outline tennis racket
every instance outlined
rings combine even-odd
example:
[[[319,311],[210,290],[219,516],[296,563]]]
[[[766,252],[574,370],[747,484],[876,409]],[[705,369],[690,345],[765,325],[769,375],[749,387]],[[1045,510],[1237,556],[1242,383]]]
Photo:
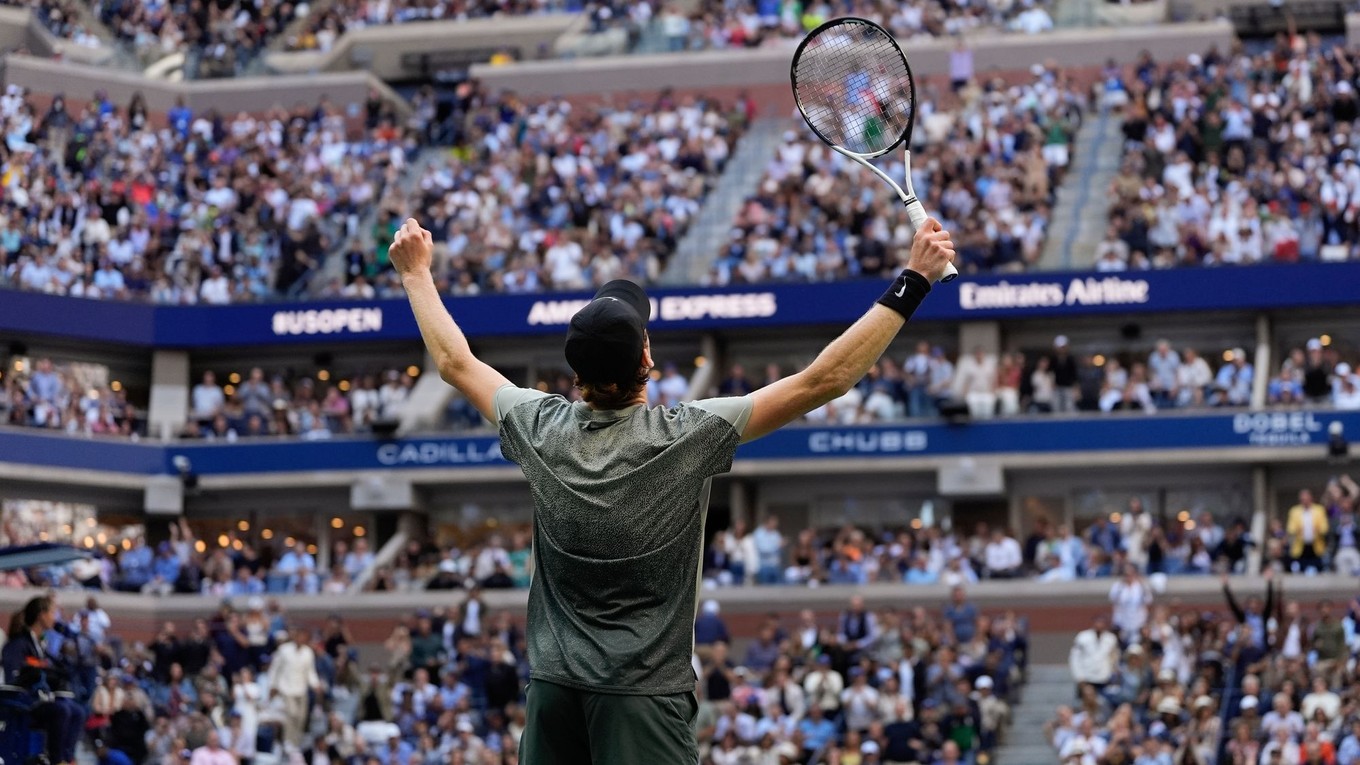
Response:
[[[914,122],[915,92],[912,75],[904,53],[891,35],[876,23],[856,17],[842,17],[823,23],[807,35],[794,52],[791,69],[792,86],[798,109],[813,132],[832,149],[875,173],[898,194],[914,227],[919,230],[928,217],[912,188],[909,144]],[[905,168],[904,187],[869,161],[888,153],[903,144]],[[950,263],[941,282],[951,282],[959,273]]]

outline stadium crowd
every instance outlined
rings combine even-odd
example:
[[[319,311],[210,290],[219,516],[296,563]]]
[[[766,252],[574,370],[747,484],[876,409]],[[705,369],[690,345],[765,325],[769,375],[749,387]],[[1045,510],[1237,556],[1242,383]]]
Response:
[[[364,0],[344,0],[318,9],[307,16],[305,24],[286,41],[286,49],[294,51],[329,51],[346,32],[375,26],[446,20],[450,21],[499,17],[538,15],[550,13],[584,13],[589,20],[589,29],[594,33],[619,26],[637,32],[639,25],[650,17],[651,6],[649,2],[628,3],[610,0],[454,0],[375,2]]]
[[[240,76],[271,39],[286,28],[299,13],[306,14],[308,3],[285,0],[260,0],[256,2],[229,0],[181,4],[165,2],[136,2],[132,0],[100,0],[92,4],[97,15],[119,41],[132,49],[145,65],[170,55],[183,52],[185,60],[182,72],[190,79]]]
[[[957,265],[962,273],[1023,271],[1040,256],[1054,193],[1064,175],[1072,142],[1088,97],[1061,71],[1036,65],[1032,80],[1009,87],[999,80],[979,84],[970,72],[956,72],[957,93],[947,95],[928,85],[918,94],[912,184],[928,210],[935,211],[958,245]],[[720,253],[705,281],[717,285],[779,281],[830,281],[856,277],[883,277],[897,272],[903,265],[914,232],[904,208],[869,171],[833,151],[805,130],[787,132],[757,189],[739,213],[725,251]],[[892,177],[902,178],[905,171],[898,155],[892,154],[879,165]]]
[[[86,47],[97,47],[102,44],[100,38],[82,22],[82,16],[75,0],[6,0],[1,4],[13,7],[30,8],[34,18],[49,32],[58,38],[65,39]]]
[[[1078,691],[1072,704],[1062,706],[1045,730],[1060,762],[1069,765],[1104,763],[1151,763],[1259,765],[1351,765],[1360,760],[1360,713],[1355,656],[1359,648],[1360,598],[1345,606],[1325,600],[1308,606],[1290,597],[1284,584],[1267,569],[1265,595],[1236,593],[1225,574],[1222,585],[1228,613],[1201,612],[1156,602],[1148,583],[1131,574],[1112,588],[1113,614],[1097,616],[1090,628],[1078,634],[1070,652],[1070,668]]]
[[[323,370],[314,375],[277,373],[269,375],[257,366],[244,376],[232,372],[225,385],[220,384],[214,371],[206,371],[191,391],[190,412],[180,437],[233,441],[241,437],[274,436],[295,436],[307,439],[323,439],[333,436],[372,432],[375,423],[399,421],[402,408],[415,384],[419,368],[387,369],[380,372],[345,375]]]
[[[261,117],[192,111],[181,102],[167,113],[167,126],[155,125],[139,95],[123,108],[98,93],[84,108],[71,110],[60,95],[40,115],[29,93],[11,84],[0,103],[7,149],[0,172],[6,195],[0,230],[0,284],[36,291],[99,299],[147,299],[160,303],[223,303],[300,293],[335,244],[354,234],[405,165],[414,141],[398,125],[394,109],[375,95],[367,104],[366,122],[352,126],[341,108],[322,97],[315,105],[275,110]]]
[[[654,281],[725,164],[742,132],[755,114],[755,104],[745,97],[729,105],[665,93],[649,104],[618,108],[575,108],[563,100],[529,104],[510,96],[472,112],[465,138],[455,141],[456,148],[429,165],[402,203],[417,211],[434,236],[443,267],[437,275],[443,289],[455,295],[582,289],[624,276],[645,284]]]
[[[344,374],[323,369],[309,375],[281,371],[268,374],[257,366],[244,375],[234,372],[219,379],[216,372],[206,371],[190,391],[190,407],[178,438],[234,441],[239,437],[290,436],[312,439],[371,432],[375,423],[396,421],[414,384],[419,368],[390,369]],[[109,382],[82,365],[56,365],[50,358],[38,358],[27,371],[4,374],[0,382],[0,423],[63,431],[67,434],[145,436],[145,413],[129,403],[126,388],[118,381]]]
[[[1146,57],[1128,72],[1106,68],[1103,98],[1124,113],[1125,150],[1122,170],[1110,189],[1113,202],[1108,234],[1098,249],[1096,267],[1102,270],[1160,268],[1181,265],[1214,266],[1265,262],[1334,261],[1354,258],[1360,237],[1360,167],[1356,163],[1357,140],[1353,127],[1360,112],[1356,94],[1357,54],[1311,35],[1282,35],[1273,48],[1253,55],[1243,49],[1211,50],[1183,61],[1158,63]]]
[[[1247,353],[1240,348],[1223,351],[1221,364],[1189,347],[1178,350],[1159,340],[1148,354],[1073,354],[1067,337],[1059,336],[1048,353],[987,353],[976,349],[953,360],[941,347],[922,343],[900,363],[886,354],[856,387],[804,418],[810,424],[853,425],[964,414],[976,420],[1025,414],[1134,411],[1249,406],[1256,373]],[[396,422],[421,370],[411,365],[405,369],[297,372],[252,368],[246,374],[205,371],[190,391],[190,407],[179,438],[236,440],[243,437],[288,436],[317,439],[372,432],[375,423]],[[49,357],[22,363],[23,371],[0,372],[0,424],[34,427],[85,435],[145,435],[145,417],[120,381],[108,381],[98,367],[54,364]],[[1266,384],[1266,405],[1273,408],[1316,407],[1360,410],[1360,376],[1333,343],[1314,338],[1289,351]],[[696,391],[677,365],[667,362],[653,372],[647,388],[649,406],[669,406],[707,396],[743,395],[779,379],[792,367],[768,363],[758,378],[737,362],[707,391]],[[486,422],[462,396],[452,396],[443,423],[455,431],[485,428]],[[536,386],[571,398],[580,397],[569,376],[559,373],[539,381]]]
[[[726,110],[718,104],[662,96],[652,103],[624,108],[580,108],[558,101],[526,103],[509,94],[491,98],[470,84],[449,116],[438,116],[428,100],[405,122],[374,92],[365,107],[363,127],[349,125],[340,109],[323,97],[315,107],[276,110],[264,118],[193,112],[182,104],[170,110],[168,128],[154,127],[139,97],[123,109],[101,96],[73,114],[60,96],[40,117],[29,95],[12,85],[0,103],[9,150],[0,171],[7,196],[0,227],[0,285],[98,299],[147,299],[160,303],[228,303],[314,293],[323,297],[368,298],[402,294],[385,257],[400,211],[420,210],[439,241],[445,289],[454,294],[570,288],[627,274],[643,282],[654,279],[755,109],[748,101]],[[413,184],[397,184],[415,151],[435,142],[454,148],[425,169]]]
[[[844,395],[805,417],[809,423],[849,425],[966,413],[975,420],[1022,414],[1133,411],[1152,413],[1168,409],[1249,406],[1256,371],[1249,355],[1242,348],[1226,349],[1221,356],[1201,354],[1190,346],[1176,351],[1167,340],[1158,340],[1150,351],[1102,354],[1074,353],[1066,336],[1058,336],[1049,352],[1010,352],[999,354],[974,349],[952,358],[942,347],[923,342],[901,362],[885,355],[862,381]],[[1347,410],[1360,409],[1360,378],[1334,345],[1313,337],[1304,347],[1291,349],[1267,385],[1267,404],[1274,407],[1314,406]],[[779,379],[790,370],[787,365],[768,363],[759,377],[749,372],[744,364],[736,363],[706,395],[742,395]],[[693,396],[684,377],[668,366],[649,387],[649,402],[668,405]]]
[[[277,600],[254,597],[224,602],[215,614],[182,631],[169,622],[149,644],[127,641],[93,596],[74,614],[62,614],[49,594],[40,596],[12,618],[3,661],[10,683],[67,692],[43,704],[32,722],[45,727],[52,761],[70,762],[81,740],[103,761],[147,765],[198,763],[282,763],[301,758],[353,765],[402,763],[512,765],[524,720],[522,690],[528,677],[522,632],[508,612],[489,610],[475,588],[450,608],[418,612],[399,622],[384,645],[384,660],[362,666],[344,619],[336,614],[317,630],[295,624]],[[716,602],[706,602],[696,625],[695,669],[700,703],[696,728],[705,764],[724,765],[804,762],[817,755],[822,762],[972,762],[998,744],[1009,718],[1009,704],[1022,682],[1028,638],[1024,621],[1011,612],[994,618],[981,616],[960,587],[942,608],[870,611],[858,597],[829,620],[805,612],[793,623],[771,614],[743,655],[734,650]]]
[[[1344,475],[1331,479],[1321,491],[1301,490],[1296,504],[1268,523],[1262,538],[1255,538],[1242,518],[1220,518],[1205,510],[1171,508],[1155,517],[1136,496],[1126,506],[1107,508],[1081,528],[1037,518],[1024,536],[982,524],[968,531],[919,523],[891,529],[849,525],[837,528],[803,528],[786,534],[774,516],[753,527],[741,521],[714,533],[704,551],[704,586],[865,584],[879,582],[963,585],[986,579],[1035,578],[1044,581],[1120,578],[1129,567],[1139,574],[1206,575],[1218,571],[1247,574],[1252,551],[1261,553],[1261,567],[1293,573],[1360,573],[1360,544],[1355,515],[1360,486]],[[93,561],[16,575],[19,584],[224,597],[361,590],[400,592],[473,588],[502,589],[527,587],[533,572],[528,529],[512,525],[439,543],[415,540],[378,566],[362,530],[340,535],[332,548],[321,552],[313,542],[274,531],[250,533],[234,528],[198,537],[186,523],[172,527],[170,539],[153,548],[136,534],[106,550],[85,539],[96,555]],[[42,528],[7,517],[2,540],[12,545],[38,541]],[[73,531],[73,544],[86,531]]]
[[[875,0],[839,3],[792,0],[705,0],[688,11],[681,3],[667,3],[649,13],[671,51],[747,48],[768,45],[792,45],[824,21],[844,15],[869,19],[883,25],[900,41],[916,37],[945,37],[988,29],[1001,29],[1029,33],[1048,31],[1054,27],[1047,0],[986,0],[982,2],[951,0],[910,0],[906,2],[886,2]]]

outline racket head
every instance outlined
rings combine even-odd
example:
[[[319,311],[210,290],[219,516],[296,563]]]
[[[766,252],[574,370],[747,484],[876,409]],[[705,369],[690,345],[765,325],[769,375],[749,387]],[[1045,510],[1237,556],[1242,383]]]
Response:
[[[794,53],[790,70],[793,92],[798,109],[811,129],[822,141],[866,158],[882,156],[908,140],[913,128],[916,103],[914,81],[904,53],[890,33],[877,23],[859,17],[842,17],[827,21],[810,32],[799,44]]]

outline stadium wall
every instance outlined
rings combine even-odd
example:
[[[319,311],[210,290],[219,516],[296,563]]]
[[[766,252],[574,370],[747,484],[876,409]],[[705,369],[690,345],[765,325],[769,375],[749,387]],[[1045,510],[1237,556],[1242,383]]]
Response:
[[[344,34],[329,52],[277,52],[266,55],[266,66],[282,76],[363,69],[385,80],[427,78],[445,70],[461,68],[473,63],[488,61],[495,52],[507,52],[517,61],[551,58],[556,40],[581,29],[587,21],[581,14],[553,14],[549,15],[456,21],[440,21],[367,27]]]
[[[66,60],[41,58],[19,54],[9,54],[4,59],[4,82],[30,89],[38,107],[45,108],[54,94],[66,94],[69,109],[80,109],[96,91],[102,90],[116,103],[127,103],[135,93],[143,94],[152,118],[163,120],[165,114],[181,97],[195,113],[214,109],[226,115],[244,111],[257,114],[277,107],[290,108],[301,103],[313,108],[322,94],[348,112],[352,128],[362,127],[362,106],[371,90],[378,89],[403,117],[410,112],[409,104],[379,78],[366,71],[322,73],[284,77],[250,77],[179,82],[150,79],[138,73],[121,71]]]
[[[470,72],[492,89],[505,88],[526,96],[557,95],[587,92],[619,96],[634,93],[650,93],[667,88],[686,93],[700,93],[729,98],[741,89],[779,85],[787,103],[775,105],[781,115],[793,104],[788,89],[791,46],[778,46],[752,50],[702,52],[562,61],[523,62],[512,66],[475,65]],[[970,36],[968,40],[975,53],[975,70],[979,76],[1028,69],[1034,64],[1049,61],[1066,68],[1100,67],[1110,60],[1130,64],[1145,50],[1158,59],[1182,58],[1192,53],[1202,53],[1215,44],[1225,50],[1233,40],[1233,29],[1226,21],[1090,30],[1061,30],[1042,35],[994,34]],[[953,40],[926,40],[912,43],[910,61],[915,77],[947,76]]]

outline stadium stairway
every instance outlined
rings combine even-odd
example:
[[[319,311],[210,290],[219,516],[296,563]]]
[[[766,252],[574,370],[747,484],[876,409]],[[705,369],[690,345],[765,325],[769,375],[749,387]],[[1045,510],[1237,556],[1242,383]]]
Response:
[[[1044,725],[1055,716],[1057,706],[1073,702],[1074,687],[1069,669],[1061,664],[1030,665],[1027,674],[1027,680],[1021,691],[1021,701],[1012,708],[1012,724],[1006,732],[1003,744],[997,749],[995,760],[998,765],[1053,765],[1057,760],[1057,754],[1045,738]]]
[[[1119,170],[1122,151],[1121,120],[1106,107],[1101,107],[1099,112],[1085,119],[1071,148],[1071,166],[1063,184],[1057,189],[1057,199],[1048,228],[1050,233],[1040,257],[1039,267],[1046,270],[1084,268],[1093,265],[1095,248],[1103,238],[1107,225],[1109,209],[1109,196],[1106,192]]]
[[[758,118],[738,143],[724,171],[693,222],[682,238],[661,279],[665,285],[691,285],[700,283],[708,272],[722,244],[728,240],[735,216],[747,198],[754,193],[789,123],[787,118]]]

